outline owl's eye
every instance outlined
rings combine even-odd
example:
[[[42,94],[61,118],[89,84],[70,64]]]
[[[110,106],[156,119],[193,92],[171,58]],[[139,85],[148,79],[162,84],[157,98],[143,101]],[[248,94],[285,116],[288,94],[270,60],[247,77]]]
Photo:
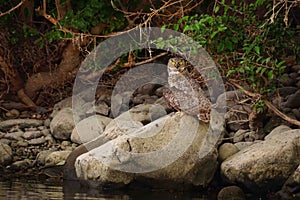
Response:
[[[183,65],[183,62],[181,61],[180,60],[179,65]]]
[[[170,63],[173,65],[175,65],[175,62],[173,61]]]

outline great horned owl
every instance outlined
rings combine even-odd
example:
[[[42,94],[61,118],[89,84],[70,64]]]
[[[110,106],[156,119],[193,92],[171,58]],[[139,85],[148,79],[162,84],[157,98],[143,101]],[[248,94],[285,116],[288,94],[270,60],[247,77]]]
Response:
[[[188,66],[183,58],[171,58],[168,62],[168,82],[169,88],[164,91],[164,97],[170,106],[179,111],[182,111],[188,114],[197,116],[199,120],[205,122],[209,122],[210,118],[211,104],[210,100],[206,97],[199,83],[195,79],[191,78],[187,69]]]

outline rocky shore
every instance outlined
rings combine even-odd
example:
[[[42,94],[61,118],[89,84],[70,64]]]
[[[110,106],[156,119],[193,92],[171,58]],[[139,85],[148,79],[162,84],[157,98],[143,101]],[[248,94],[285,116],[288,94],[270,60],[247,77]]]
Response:
[[[1,114],[7,118],[0,121],[0,164],[2,173],[15,176],[24,175],[55,177],[61,177],[65,179],[78,180],[83,184],[98,188],[103,186],[120,187],[129,187],[134,184],[157,188],[170,188],[179,190],[193,188],[214,188],[218,193],[217,199],[245,199],[252,194],[267,195],[271,198],[285,199],[300,198],[300,129],[269,112],[260,113],[253,118],[253,102],[249,101],[242,91],[236,90],[228,91],[218,97],[217,101],[227,101],[226,113],[221,113],[217,110],[212,110],[212,119],[210,123],[199,122],[195,117],[187,115],[181,112],[175,112],[167,105],[162,97],[162,87],[154,84],[148,84],[137,90],[130,101],[130,109],[113,119],[111,115],[110,95],[103,91],[98,93],[94,108],[83,120],[75,125],[72,107],[72,97],[65,99],[54,106],[52,114],[44,118],[35,119],[13,108]],[[272,103],[278,107],[289,117],[300,120],[300,65],[295,65],[279,80],[283,85],[273,94]]]

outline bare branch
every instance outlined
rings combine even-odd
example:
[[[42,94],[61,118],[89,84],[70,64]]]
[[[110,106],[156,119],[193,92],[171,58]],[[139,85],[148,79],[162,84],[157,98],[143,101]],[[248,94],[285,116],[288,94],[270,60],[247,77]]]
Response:
[[[9,14],[21,6],[26,0],[22,0],[21,2],[14,7],[7,11],[2,13],[0,13],[0,17],[4,16],[5,15]]]

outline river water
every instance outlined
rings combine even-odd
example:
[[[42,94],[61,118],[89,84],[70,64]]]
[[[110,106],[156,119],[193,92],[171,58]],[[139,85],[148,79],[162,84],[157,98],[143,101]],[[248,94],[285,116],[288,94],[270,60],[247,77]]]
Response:
[[[132,199],[141,200],[139,199],[148,200],[157,200],[161,199],[166,200],[182,199],[187,200],[208,200],[209,198],[202,193],[195,193],[191,192],[181,193],[176,193],[168,191],[131,190],[129,191],[102,191],[94,189],[88,189],[83,187],[77,182],[69,182],[57,180],[52,180],[46,179],[42,180],[32,179],[18,178],[10,179],[6,178],[6,179],[0,177],[0,200],[55,200],[62,199],[69,200],[73,199],[84,200],[126,200]]]

